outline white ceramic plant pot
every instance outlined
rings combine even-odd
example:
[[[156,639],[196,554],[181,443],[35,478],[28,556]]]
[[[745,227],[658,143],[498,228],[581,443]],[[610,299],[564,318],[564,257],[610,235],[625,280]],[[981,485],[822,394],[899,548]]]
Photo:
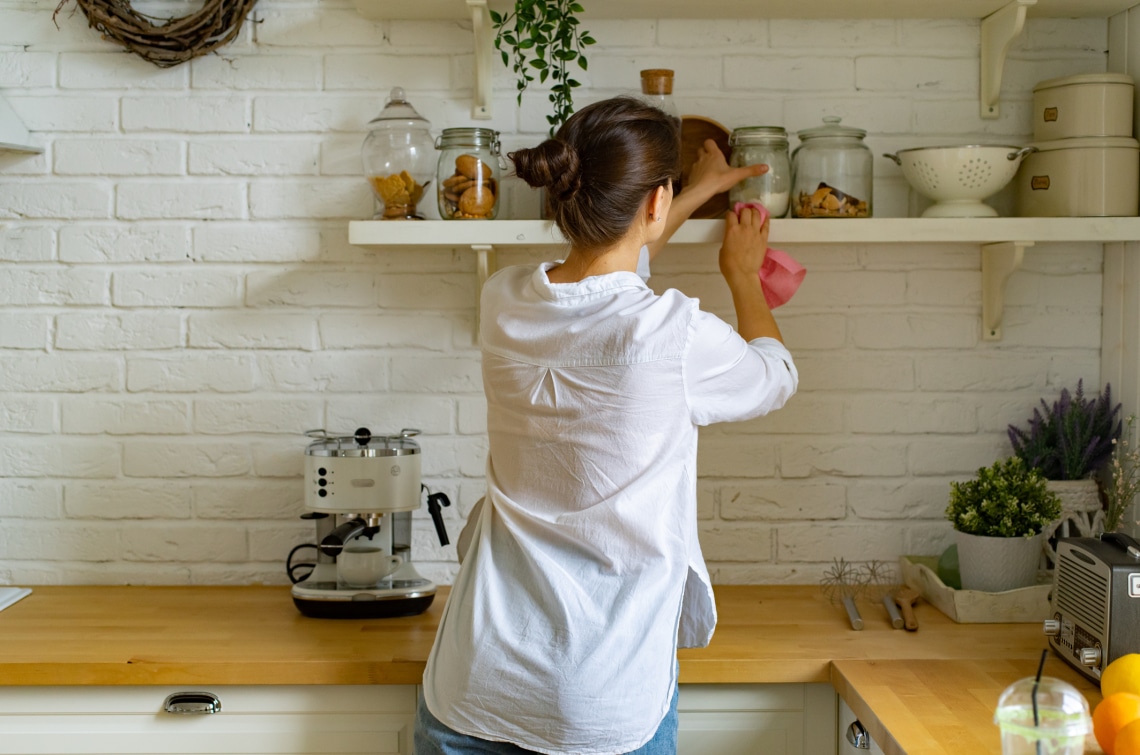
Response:
[[[1034,585],[1042,552],[1042,533],[1031,538],[1015,537],[1010,538],[979,536],[955,531],[959,557],[959,566],[963,589],[987,592],[1002,592]]]

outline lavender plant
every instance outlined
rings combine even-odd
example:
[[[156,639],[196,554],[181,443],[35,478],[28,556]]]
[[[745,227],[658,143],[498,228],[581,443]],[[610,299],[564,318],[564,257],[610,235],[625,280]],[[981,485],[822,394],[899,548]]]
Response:
[[[1026,428],[1009,425],[1008,434],[1015,455],[1020,458],[1031,468],[1037,468],[1047,480],[1077,480],[1090,477],[1107,464],[1113,454],[1114,442],[1122,433],[1122,423],[1118,416],[1121,410],[1121,404],[1112,405],[1111,388],[1107,383],[1103,393],[1097,398],[1085,399],[1082,380],[1078,382],[1075,394],[1063,389],[1060,397],[1051,406],[1041,399],[1041,409],[1035,408]]]

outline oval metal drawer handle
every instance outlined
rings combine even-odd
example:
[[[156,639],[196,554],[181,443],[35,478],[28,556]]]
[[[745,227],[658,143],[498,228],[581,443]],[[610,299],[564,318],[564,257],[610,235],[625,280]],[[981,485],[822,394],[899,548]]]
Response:
[[[178,714],[210,714],[219,713],[222,708],[220,699],[214,693],[197,691],[176,692],[166,697],[162,707],[167,713]]]

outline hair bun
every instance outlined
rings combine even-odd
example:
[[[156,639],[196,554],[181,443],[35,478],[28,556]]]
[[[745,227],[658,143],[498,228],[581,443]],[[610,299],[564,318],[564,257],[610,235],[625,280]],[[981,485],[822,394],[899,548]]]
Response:
[[[577,150],[571,145],[557,139],[548,139],[534,148],[523,149],[508,154],[515,166],[515,174],[532,187],[544,187],[554,197],[561,201],[566,201],[574,195],[581,185],[580,162]]]

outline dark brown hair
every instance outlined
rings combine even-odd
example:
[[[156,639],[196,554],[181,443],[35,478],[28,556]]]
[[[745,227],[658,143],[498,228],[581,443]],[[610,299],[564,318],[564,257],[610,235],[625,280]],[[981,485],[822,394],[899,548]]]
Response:
[[[593,250],[611,246],[629,230],[639,208],[654,189],[671,183],[680,177],[680,152],[679,125],[677,119],[652,106],[630,97],[616,97],[592,104],[578,111],[564,123],[555,136],[534,148],[517,150],[509,154],[515,166],[516,175],[532,187],[546,187],[548,204],[555,223],[575,248]]]

